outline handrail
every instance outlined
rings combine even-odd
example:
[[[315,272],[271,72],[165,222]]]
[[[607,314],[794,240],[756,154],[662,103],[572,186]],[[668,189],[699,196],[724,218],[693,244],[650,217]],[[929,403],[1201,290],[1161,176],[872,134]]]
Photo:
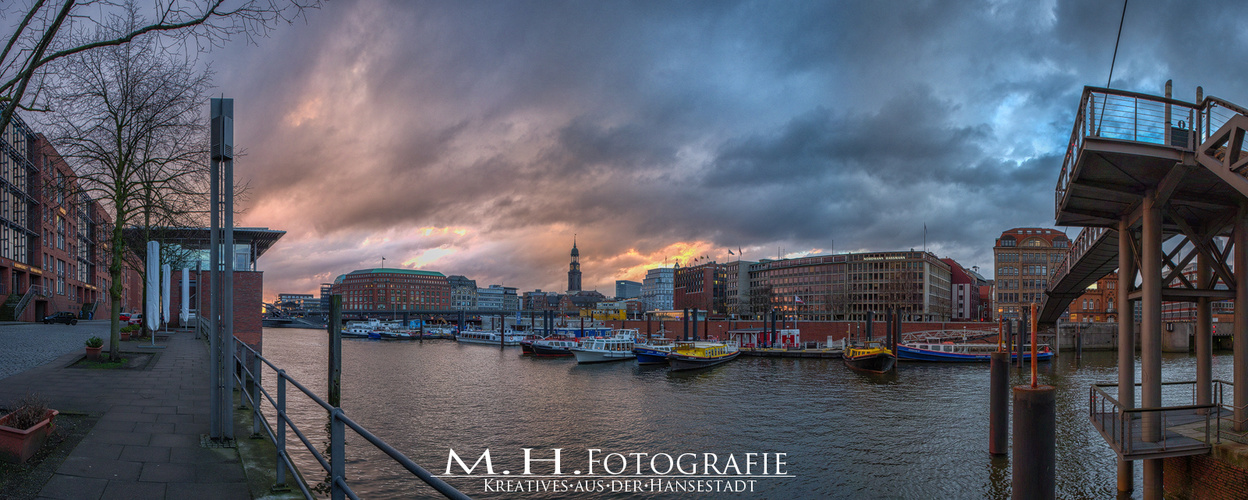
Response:
[[[1063,259],[1054,265],[1048,281],[1048,291],[1052,291],[1064,277],[1070,273],[1072,266],[1082,258],[1110,229],[1102,227],[1085,227],[1071,244]],[[1046,293],[1045,298],[1049,298]]]
[[[235,376],[243,398],[249,405],[253,413],[253,434],[259,434],[261,427],[278,449],[277,486],[285,486],[285,469],[297,470],[286,451],[285,429],[288,425],[312,456],[318,461],[329,477],[332,498],[359,498],[349,486],[345,473],[345,438],[344,427],[350,428],[379,450],[447,498],[464,499],[470,498],[434,475],[348,417],[342,409],[329,404],[248,345],[231,336],[236,343],[234,361],[241,369]],[[316,449],[286,412],[286,386],[288,382],[300,391],[309,399],[326,410],[330,418],[330,443],[331,456],[327,459]],[[264,365],[272,369],[277,377],[277,400],[257,382]],[[261,394],[276,411],[277,431],[273,430],[260,413]],[[250,351],[254,365],[250,367],[238,355]],[[303,481],[297,481],[302,492],[309,499],[313,498]]]
[[[1243,109],[1219,99],[1210,97],[1197,104],[1170,98],[1122,90],[1085,86],[1055,189],[1055,217],[1059,215],[1069,190],[1069,184],[1074,174],[1073,170],[1086,137],[1092,137],[1164,145],[1187,151],[1195,150],[1197,140],[1203,141],[1210,134],[1212,111],[1219,106],[1235,110]],[[1172,144],[1175,131],[1184,131],[1187,135],[1186,144]]]
[[[1161,382],[1161,386],[1193,385],[1192,396],[1193,404],[1174,406],[1123,408],[1119,400],[1107,393],[1106,388],[1117,388],[1120,384],[1091,384],[1089,392],[1089,417],[1110,443],[1124,455],[1130,455],[1135,451],[1133,446],[1134,432],[1130,422],[1145,418],[1150,414],[1158,414],[1153,417],[1159,419],[1157,425],[1163,430],[1170,427],[1169,415],[1175,413],[1204,414],[1205,426],[1203,444],[1208,445],[1216,438],[1220,443],[1221,433],[1221,418],[1220,411],[1210,412],[1221,408],[1221,395],[1215,403],[1195,404],[1196,394],[1195,381]],[[1157,442],[1163,452],[1170,449],[1165,438],[1160,438]],[[1215,422],[1211,422],[1211,414],[1216,415]],[[1133,387],[1142,387],[1142,383],[1135,383]],[[1216,433],[1210,428],[1216,425]],[[1112,414],[1114,418],[1105,418]]]

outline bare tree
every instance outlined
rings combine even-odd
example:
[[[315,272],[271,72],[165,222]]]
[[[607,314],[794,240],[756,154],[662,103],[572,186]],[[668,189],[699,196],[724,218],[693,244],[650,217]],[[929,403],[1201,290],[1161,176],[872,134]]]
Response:
[[[197,70],[194,61],[177,57],[161,50],[155,36],[136,36],[130,43],[104,46],[94,50],[80,52],[56,62],[57,78],[46,96],[55,111],[48,116],[59,152],[75,167],[81,188],[92,197],[103,202],[113,219],[108,240],[110,285],[112,355],[118,354],[120,324],[118,320],[123,290],[122,272],[127,251],[123,231],[128,226],[178,225],[196,212],[194,208],[204,196],[207,137],[203,110],[210,79],[209,72]],[[92,38],[74,41],[81,45],[91,45],[91,39],[107,40],[135,30],[142,21],[133,7],[127,17],[114,17],[110,24],[100,26]]]
[[[83,40],[81,34],[96,31],[118,17],[124,17],[134,7],[131,1],[120,2],[108,0],[65,0],[61,1],[31,0],[23,5],[0,6],[0,18],[16,19],[8,39],[0,53],[0,130],[7,128],[16,109],[41,109],[45,104],[45,78],[50,64],[62,59],[108,47],[124,46],[145,35],[160,34],[180,43],[194,44],[197,49],[218,46],[233,36],[264,36],[279,24],[297,20],[307,9],[319,6],[319,0],[166,0],[155,2],[145,10],[146,19],[124,31],[112,31],[110,36]]]

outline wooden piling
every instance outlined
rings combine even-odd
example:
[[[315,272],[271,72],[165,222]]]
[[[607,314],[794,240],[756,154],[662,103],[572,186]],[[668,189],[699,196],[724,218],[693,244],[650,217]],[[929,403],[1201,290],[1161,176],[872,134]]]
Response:
[[[340,407],[341,403],[341,354],[342,346],[341,342],[342,316],[342,295],[332,295],[330,303],[329,339],[328,356],[328,392],[328,402],[331,406]]]

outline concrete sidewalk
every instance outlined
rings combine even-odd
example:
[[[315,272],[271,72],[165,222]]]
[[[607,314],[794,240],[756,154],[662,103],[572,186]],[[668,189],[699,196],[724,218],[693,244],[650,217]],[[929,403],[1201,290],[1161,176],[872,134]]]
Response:
[[[180,332],[156,343],[167,348],[142,351],[154,353],[155,357],[143,370],[85,369],[67,367],[83,355],[82,348],[41,365],[0,380],[0,401],[11,402],[32,391],[47,399],[53,409],[100,415],[99,421],[58,468],[40,492],[39,498],[72,499],[175,499],[194,498],[239,499],[253,498],[237,450],[201,448],[201,435],[209,433],[209,359],[207,345],[189,332]],[[122,351],[139,351],[137,342],[123,343]]]

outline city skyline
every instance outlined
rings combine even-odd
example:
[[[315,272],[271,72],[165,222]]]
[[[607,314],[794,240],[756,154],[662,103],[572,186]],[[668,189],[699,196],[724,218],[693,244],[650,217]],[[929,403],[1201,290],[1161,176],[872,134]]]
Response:
[[[1017,227],[1054,228],[1076,238],[1079,229],[1052,226],[1053,188],[1083,86],[1106,85],[1122,4],[1067,2],[939,2],[903,7],[854,2],[557,3],[507,4],[345,1],[329,3],[300,24],[283,27],[251,46],[237,41],[211,53],[218,93],[236,99],[238,143],[248,154],[237,162],[238,175],[251,181],[240,224],[285,230],[289,233],[260,264],[266,275],[266,294],[312,292],[338,275],[386,261],[389,266],[432,270],[525,289],[560,290],[567,279],[568,253],[575,233],[587,289],[611,290],[615,279],[641,280],[649,267],[699,256],[751,260],[789,255],[925,249],[992,277],[992,246],[1000,232]],[[1173,78],[1176,99],[1195,100],[1195,87],[1233,102],[1247,102],[1239,66],[1225,64],[1248,43],[1229,26],[1208,20],[1241,18],[1248,7],[1232,2],[1190,4],[1139,1],[1128,5],[1111,86],[1155,95]]]

